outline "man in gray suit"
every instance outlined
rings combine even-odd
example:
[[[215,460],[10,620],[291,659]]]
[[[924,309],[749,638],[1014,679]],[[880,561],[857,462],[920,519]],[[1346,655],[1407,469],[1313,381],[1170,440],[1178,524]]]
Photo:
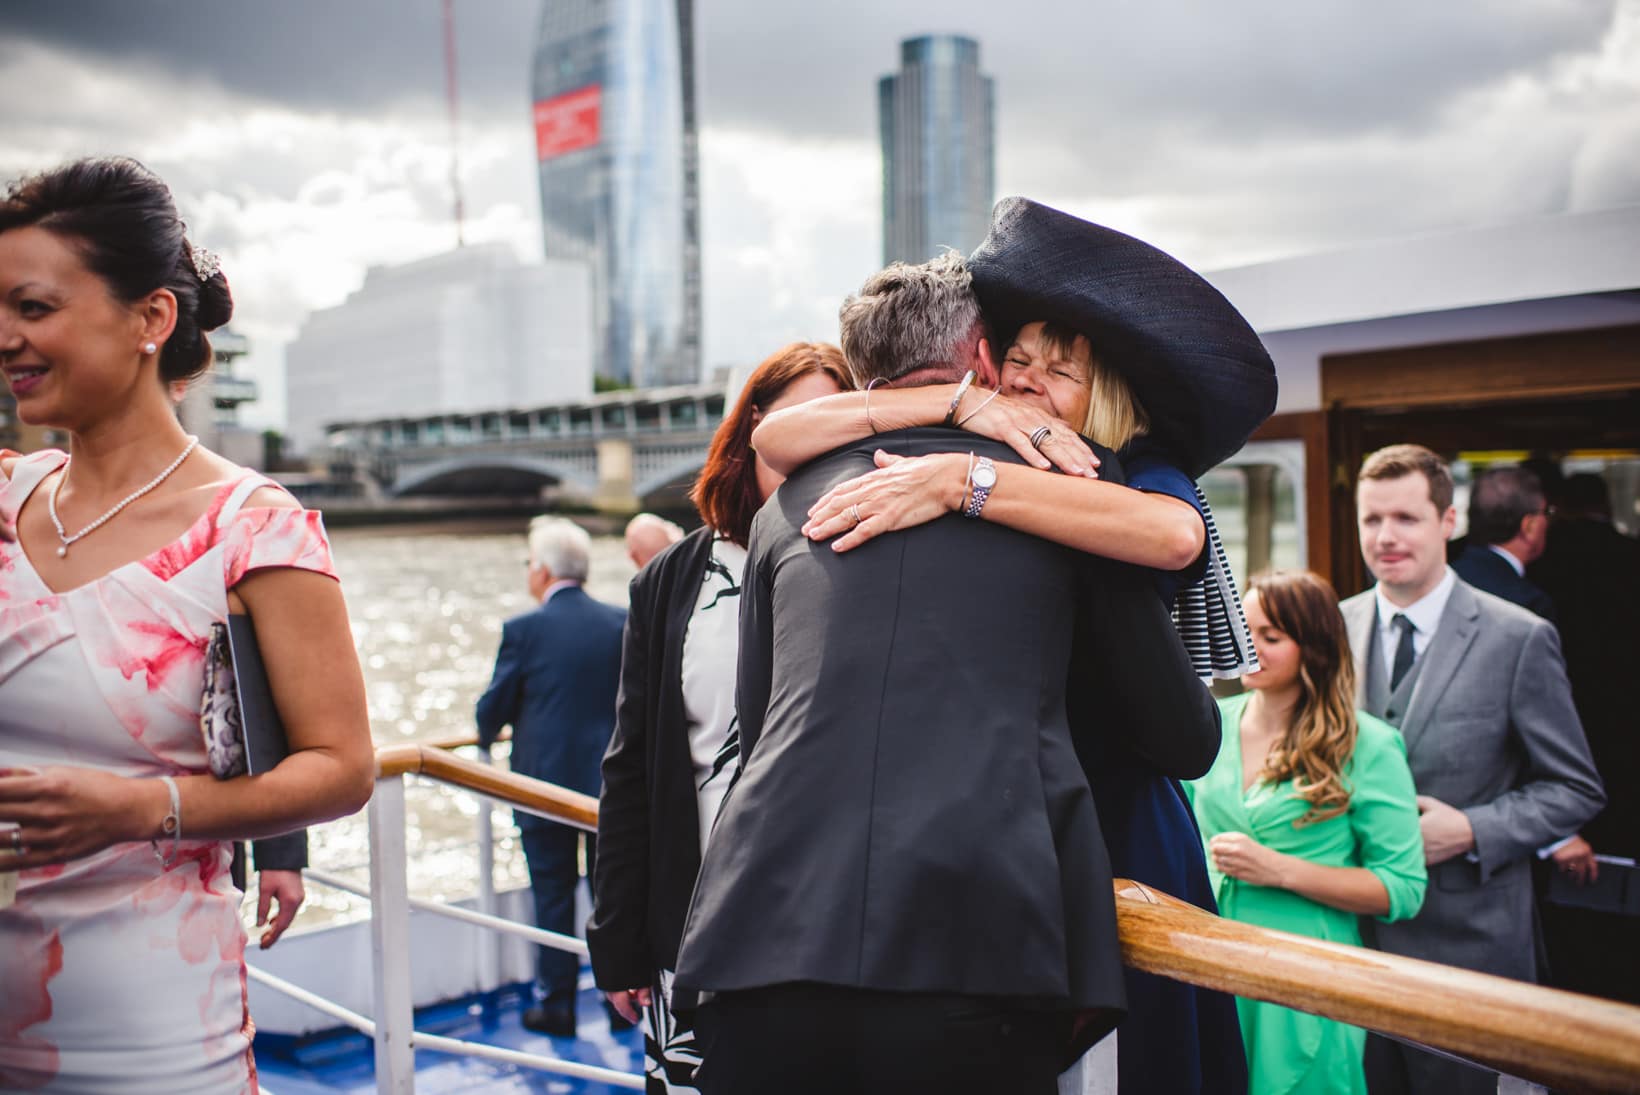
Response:
[[[1529,611],[1465,584],[1446,564],[1445,546],[1455,524],[1452,477],[1438,455],[1418,445],[1394,445],[1365,459],[1356,488],[1361,552],[1378,585],[1342,603],[1356,664],[1360,707],[1400,727],[1416,787],[1430,883],[1420,915],[1396,924],[1364,922],[1366,939],[1386,951],[1532,982],[1538,975],[1536,919],[1530,865],[1534,854],[1577,832],[1604,805],[1604,794],[1573,704],[1555,627]],[[1458,1095],[1496,1091],[1494,1074],[1374,1037],[1366,1049],[1369,1085],[1374,1094],[1399,1092]]]
[[[956,430],[911,428],[845,445],[797,470],[755,517],[743,594],[738,691],[743,769],[723,805],[702,865],[680,951],[676,984],[717,994],[699,1013],[705,1057],[697,1079],[706,1095],[941,1092],[945,1095],[1054,1092],[1056,1074],[1119,1019],[1125,1000],[1107,857],[1092,800],[1069,735],[1066,692],[1077,639],[1075,686],[1096,691],[1105,733],[1123,735],[1165,771],[1200,775],[1218,752],[1218,717],[1145,573],[1073,552],[982,519],[989,491],[1005,492],[1020,460],[1008,447]],[[958,381],[970,367],[995,384],[964,262],[954,255],[918,267],[890,266],[844,306],[843,345],[857,379],[885,378],[903,386]],[[840,553],[803,535],[810,505],[835,484],[872,469],[876,448],[903,455],[971,450],[971,490],[964,510]],[[1119,474],[1112,454],[1101,449],[1103,475]]]

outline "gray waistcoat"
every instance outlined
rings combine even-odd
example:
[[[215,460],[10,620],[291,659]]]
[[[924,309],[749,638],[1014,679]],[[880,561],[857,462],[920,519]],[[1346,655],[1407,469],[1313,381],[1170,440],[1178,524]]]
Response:
[[[1425,660],[1423,654],[1418,657],[1397,688],[1392,691],[1389,686],[1390,673],[1382,642],[1380,626],[1375,619],[1372,629],[1370,646],[1366,666],[1366,699],[1368,712],[1381,718],[1399,728],[1408,708]]]

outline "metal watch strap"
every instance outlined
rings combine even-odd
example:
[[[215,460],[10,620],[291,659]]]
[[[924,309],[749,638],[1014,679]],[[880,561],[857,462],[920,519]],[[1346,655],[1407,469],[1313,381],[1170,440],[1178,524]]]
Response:
[[[964,511],[964,516],[970,518],[979,518],[986,502],[995,484],[995,464],[989,457],[979,457],[970,473],[971,492],[967,507]],[[975,473],[980,473],[990,480],[987,484],[981,485],[975,478]]]

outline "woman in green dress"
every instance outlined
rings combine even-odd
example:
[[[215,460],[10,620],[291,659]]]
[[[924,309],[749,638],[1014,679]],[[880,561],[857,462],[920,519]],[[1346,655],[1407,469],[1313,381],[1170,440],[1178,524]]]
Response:
[[[1249,692],[1221,701],[1224,731],[1220,753],[1207,775],[1186,784],[1202,831],[1221,915],[1228,918],[1335,942],[1359,945],[1358,914],[1394,921],[1416,915],[1425,894],[1426,872],[1413,784],[1400,735],[1392,726],[1354,708],[1355,678],[1345,627],[1333,589],[1309,571],[1269,573],[1252,580],[1244,602],[1261,669],[1242,678]],[[1237,999],[1253,1095],[1366,1093],[1363,1065],[1364,1030],[1268,1003]]]

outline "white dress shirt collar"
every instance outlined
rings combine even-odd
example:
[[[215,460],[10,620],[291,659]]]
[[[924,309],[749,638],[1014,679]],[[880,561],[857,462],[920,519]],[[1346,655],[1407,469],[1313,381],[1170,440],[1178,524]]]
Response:
[[[1524,563],[1500,545],[1487,545],[1488,549],[1502,558],[1508,563],[1518,576],[1525,577],[1525,568]]]
[[[1455,572],[1448,566],[1442,578],[1435,588],[1414,603],[1404,607],[1395,605],[1386,596],[1381,585],[1375,586],[1381,647],[1386,653],[1394,651],[1399,641],[1399,635],[1392,622],[1394,615],[1405,615],[1414,627],[1414,650],[1416,655],[1421,656],[1440,621],[1457,580]]]
[[[582,586],[581,582],[577,580],[566,579],[552,581],[543,593],[541,600],[542,605],[546,605],[554,595],[564,589]]]

